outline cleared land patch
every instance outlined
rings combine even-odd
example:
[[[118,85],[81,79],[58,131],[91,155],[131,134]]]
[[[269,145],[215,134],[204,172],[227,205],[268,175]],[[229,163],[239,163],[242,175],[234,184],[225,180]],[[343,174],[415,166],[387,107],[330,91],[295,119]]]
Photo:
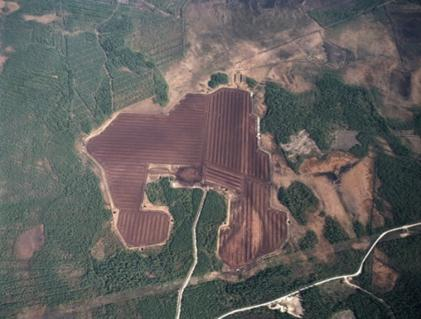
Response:
[[[23,232],[17,239],[15,245],[15,253],[17,259],[26,261],[30,259],[36,251],[40,250],[44,244],[44,227],[42,224],[33,227]]]
[[[210,95],[188,94],[169,115],[121,113],[99,134],[87,140],[87,151],[102,167],[111,196],[112,206],[115,211],[117,228],[127,245],[134,247],[143,247],[164,243],[168,237],[172,216],[162,211],[145,211],[141,209],[145,185],[151,164],[191,167],[190,173],[194,173],[194,183],[200,178],[204,185],[222,188],[234,195],[227,223],[220,229],[219,240],[219,256],[231,268],[243,266],[259,257],[279,249],[287,238],[287,215],[270,207],[270,164],[269,155],[260,150],[257,143],[257,125],[256,118],[252,113],[251,99],[247,92],[234,89],[222,89]],[[182,173],[190,172],[185,169]]]

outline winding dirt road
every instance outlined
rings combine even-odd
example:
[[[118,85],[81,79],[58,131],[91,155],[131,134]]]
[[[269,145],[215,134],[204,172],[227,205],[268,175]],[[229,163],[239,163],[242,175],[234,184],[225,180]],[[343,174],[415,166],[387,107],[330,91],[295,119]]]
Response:
[[[349,282],[349,280],[362,274],[363,268],[366,261],[369,256],[374,249],[377,244],[387,235],[391,233],[404,230],[407,231],[411,228],[421,226],[421,222],[417,222],[419,223],[410,224],[399,227],[394,228],[389,230],[382,233],[371,246],[362,260],[359,267],[355,273],[342,275],[331,277],[321,281],[316,282],[310,285],[305,286],[273,300],[259,304],[249,306],[236,309],[226,313],[218,317],[217,319],[221,319],[226,318],[232,315],[252,310],[263,307],[266,307],[279,302],[283,299],[300,293],[301,292],[309,289],[315,287],[337,280],[344,280]]]

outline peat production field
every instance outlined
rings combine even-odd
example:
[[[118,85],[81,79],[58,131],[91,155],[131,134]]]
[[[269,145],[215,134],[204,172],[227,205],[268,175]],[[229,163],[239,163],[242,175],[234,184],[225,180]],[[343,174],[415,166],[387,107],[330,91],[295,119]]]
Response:
[[[198,94],[188,94],[169,115],[157,114],[120,113],[102,132],[87,140],[87,152],[102,168],[105,182],[109,191],[117,229],[126,245],[135,248],[141,248],[164,244],[168,238],[172,223],[172,216],[163,210],[143,209],[145,187],[152,167],[172,165],[179,168],[177,176],[184,178],[181,182],[216,188],[229,192],[232,198],[227,223],[220,227],[218,253],[223,262],[231,268],[241,267],[282,247],[287,239],[287,214],[272,208],[270,204],[270,156],[258,148],[257,131],[257,117],[253,114],[250,94],[244,90],[224,88],[208,95]]]

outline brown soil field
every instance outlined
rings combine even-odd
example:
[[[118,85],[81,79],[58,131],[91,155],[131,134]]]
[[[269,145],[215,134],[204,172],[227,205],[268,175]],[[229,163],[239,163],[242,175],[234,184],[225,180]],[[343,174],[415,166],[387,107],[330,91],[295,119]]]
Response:
[[[182,167],[177,170],[176,175],[178,181],[182,184],[188,185],[192,185],[201,181],[202,179],[202,175],[201,168],[191,167]]]
[[[111,197],[112,207],[117,213],[117,228],[125,243],[131,247],[145,247],[164,243],[168,238],[171,222],[171,215],[161,210],[147,211],[141,210],[144,194],[144,190],[150,167],[155,165],[181,165],[176,174],[184,182],[191,185],[198,182],[208,186],[225,189],[234,194],[227,225],[221,227],[219,237],[219,256],[229,267],[236,268],[249,263],[259,257],[281,248],[287,239],[287,214],[270,207],[270,156],[258,148],[257,133],[257,118],[252,112],[252,103],[248,92],[236,89],[221,89],[209,95],[189,94],[168,114],[154,114],[120,113],[103,131],[87,140],[87,151],[102,167]]]
[[[23,232],[17,239],[15,243],[15,250],[16,258],[20,260],[27,261],[32,257],[35,252],[40,250],[44,244],[44,225],[41,224],[33,227]]]
[[[388,265],[388,257],[384,253],[377,249],[375,249],[374,254],[372,268],[373,275],[372,276],[372,283],[376,288],[384,293],[391,291],[394,288],[399,276],[398,272],[397,272]]]

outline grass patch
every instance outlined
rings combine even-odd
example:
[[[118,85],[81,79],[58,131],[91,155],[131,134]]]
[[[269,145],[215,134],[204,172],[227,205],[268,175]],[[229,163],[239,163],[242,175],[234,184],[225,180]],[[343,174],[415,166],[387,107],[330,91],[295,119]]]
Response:
[[[278,198],[281,203],[288,207],[294,218],[298,222],[303,225],[307,223],[307,215],[318,209],[319,201],[308,186],[300,182],[294,182],[286,189],[281,187],[278,192]]]

